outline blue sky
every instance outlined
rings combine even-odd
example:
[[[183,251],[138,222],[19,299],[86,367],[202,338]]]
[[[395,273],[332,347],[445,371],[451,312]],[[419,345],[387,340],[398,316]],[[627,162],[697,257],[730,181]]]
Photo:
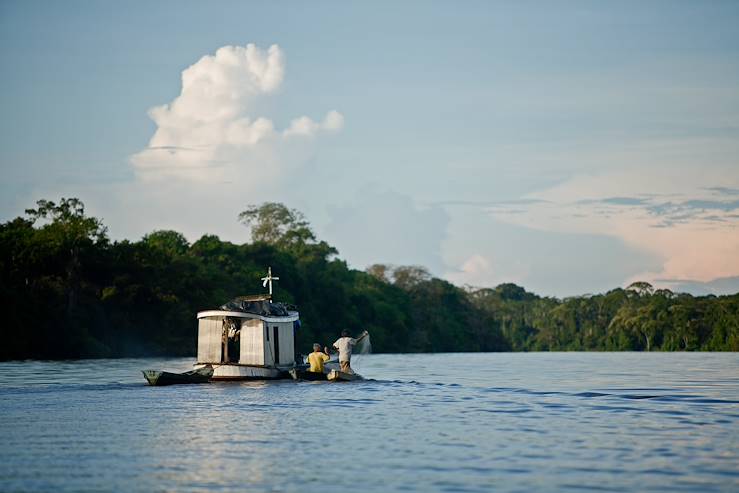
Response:
[[[208,232],[239,243],[249,237],[235,216],[249,204],[274,199],[304,211],[320,236],[336,246],[353,267],[364,268],[368,263],[419,264],[456,283],[483,286],[512,281],[542,294],[561,296],[601,291],[639,279],[691,292],[733,292],[739,289],[739,7],[736,2],[313,2],[5,2],[0,3],[0,60],[4,69],[0,137],[0,219],[9,220],[41,198],[80,197],[90,213],[103,218],[113,237],[135,239],[155,229],[176,228],[193,240]],[[183,72],[192,75],[183,89]]]

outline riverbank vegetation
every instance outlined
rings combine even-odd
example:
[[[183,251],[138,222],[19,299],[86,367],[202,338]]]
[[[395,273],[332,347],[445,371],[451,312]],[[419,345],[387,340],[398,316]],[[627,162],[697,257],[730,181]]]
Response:
[[[154,231],[137,241],[111,241],[101,220],[87,216],[79,199],[62,199],[59,203],[43,200],[23,216],[0,224],[0,295],[3,317],[0,359],[113,357],[163,355],[194,355],[196,347],[196,311],[215,308],[235,296],[260,292],[258,283],[269,265],[280,278],[274,298],[298,306],[303,323],[298,336],[299,346],[307,351],[311,342],[332,343],[341,329],[371,332],[374,352],[605,350],[618,351],[739,350],[739,295],[695,297],[638,283],[602,294],[562,299],[537,296],[512,283],[490,288],[462,288],[432,276],[423,267],[374,265],[363,271],[350,269],[333,247],[317,238],[301,213],[274,202],[250,207],[238,216],[251,232],[251,241],[240,245],[206,234],[192,244],[177,231]]]

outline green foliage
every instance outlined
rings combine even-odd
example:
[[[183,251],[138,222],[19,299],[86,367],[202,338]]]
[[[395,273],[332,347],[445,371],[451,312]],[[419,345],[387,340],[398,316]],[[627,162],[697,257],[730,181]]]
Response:
[[[698,297],[653,288],[649,283],[638,283],[600,295],[564,299],[542,298],[512,283],[492,288],[465,290],[432,276],[424,267],[373,265],[365,272],[349,269],[333,247],[316,238],[302,214],[275,202],[250,207],[239,216],[251,229],[254,242],[237,245],[207,234],[191,244],[178,231],[155,231],[136,242],[110,242],[100,219],[85,216],[83,202],[73,198],[54,202],[42,200],[22,217],[0,224],[0,306],[4,315],[0,359],[109,357],[155,355],[193,355],[196,348],[196,311],[217,307],[232,297],[261,291],[259,281],[268,265],[281,278],[275,289],[275,298],[298,306],[303,324],[298,334],[299,347],[308,352],[311,343],[331,344],[343,328],[355,333],[367,329],[372,335],[373,349],[379,352],[585,350],[739,350],[739,295]]]
[[[143,242],[152,248],[159,250],[173,257],[186,254],[189,247],[189,243],[182,233],[170,230],[160,230],[151,233],[143,237]]]
[[[685,294],[677,295],[668,290],[655,290],[647,283],[634,283],[626,289],[616,289],[604,294],[560,300],[543,298],[519,290],[520,295],[510,296],[511,289],[502,285],[494,289],[483,289],[472,292],[471,297],[478,307],[492,314],[501,324],[503,335],[510,342],[512,350],[557,350],[662,351],[691,350],[736,351],[739,337],[739,295],[695,297]]]
[[[263,242],[275,245],[313,242],[316,238],[303,214],[295,209],[290,209],[280,203],[268,202],[260,205],[251,205],[244,211],[240,213],[238,217],[240,221],[251,229],[252,240],[256,242]]]

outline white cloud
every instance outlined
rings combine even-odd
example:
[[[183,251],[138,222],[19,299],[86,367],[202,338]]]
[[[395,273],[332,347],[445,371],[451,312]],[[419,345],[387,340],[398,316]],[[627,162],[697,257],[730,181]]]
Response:
[[[285,77],[285,57],[278,45],[272,45],[267,51],[250,44],[246,46],[225,46],[218,49],[214,55],[207,55],[183,71],[181,92],[171,103],[149,109],[149,115],[157,126],[148,146],[130,158],[138,180],[143,182],[180,181],[204,184],[238,181],[247,186],[251,183],[272,183],[300,164],[306,152],[302,143],[296,143],[294,137],[313,137],[322,132],[334,132],[343,128],[343,116],[335,110],[329,111],[320,123],[306,116],[296,117],[283,132],[278,130],[271,119],[250,114],[256,101],[278,91]]]
[[[194,241],[204,234],[216,234],[225,239],[239,242],[248,241],[248,230],[237,222],[237,214],[249,205],[269,200],[283,202],[292,207],[299,206],[301,190],[289,186],[303,174],[305,165],[310,162],[320,144],[320,136],[335,133],[343,127],[343,116],[335,110],[329,111],[317,123],[304,115],[278,124],[266,115],[255,114],[257,109],[265,107],[264,99],[277,97],[286,74],[285,55],[276,44],[265,50],[250,44],[246,46],[225,46],[199,60],[182,72],[182,86],[178,95],[169,103],[149,109],[149,115],[157,126],[148,145],[129,159],[135,174],[133,180],[104,185],[97,183],[89,185],[57,183],[38,187],[33,194],[38,197],[77,196],[84,200],[90,213],[103,218],[113,238],[135,239],[156,229],[176,229]]]
[[[321,131],[337,131],[343,128],[344,119],[342,115],[336,111],[331,110],[326,116],[322,122],[318,123],[305,116],[297,118],[291,121],[290,126],[282,134],[287,137],[292,136],[305,136],[310,137]]]
[[[739,174],[724,169],[686,168],[662,166],[632,165],[595,175],[578,175],[555,187],[527,195],[526,198],[538,199],[523,210],[500,206],[490,208],[490,213],[499,220],[543,231],[580,234],[595,234],[614,237],[628,245],[664,258],[661,270],[639,272],[624,281],[645,280],[665,285],[660,279],[691,279],[704,282],[723,277],[739,275],[739,202],[733,197],[722,196],[721,190],[739,185]]]
[[[496,277],[491,261],[483,255],[476,253],[467,258],[462,264],[458,271],[447,272],[444,277],[454,283],[459,284],[468,284],[474,286],[487,286],[493,284],[492,280]]]

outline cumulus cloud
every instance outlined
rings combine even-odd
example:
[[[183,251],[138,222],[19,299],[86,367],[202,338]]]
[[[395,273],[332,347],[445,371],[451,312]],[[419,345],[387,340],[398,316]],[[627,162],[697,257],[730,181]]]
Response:
[[[343,127],[344,119],[340,113],[332,110],[326,116],[322,122],[318,123],[305,116],[292,120],[289,127],[283,133],[284,136],[312,136],[321,131],[338,131]]]
[[[245,46],[224,46],[196,61],[182,72],[179,94],[167,103],[150,109],[148,113],[156,126],[147,146],[129,158],[134,179],[106,185],[76,186],[64,193],[64,184],[55,184],[52,190],[38,190],[35,196],[48,197],[62,195],[82,197],[90,211],[104,218],[115,238],[137,238],[156,229],[177,229],[193,241],[205,233],[216,234],[230,241],[248,241],[248,231],[237,220],[237,214],[249,204],[270,200],[283,202],[292,207],[298,206],[300,190],[287,186],[302,177],[321,144],[321,136],[335,133],[343,128],[343,116],[335,110],[328,111],[315,121],[299,113],[283,121],[274,120],[262,110],[276,101],[286,76],[286,56],[277,44],[265,49],[250,44]]]
[[[247,180],[252,183],[274,181],[299,163],[303,143],[296,143],[295,139],[311,138],[323,132],[335,132],[343,128],[343,116],[335,110],[329,111],[322,120],[317,122],[306,116],[295,117],[284,130],[279,130],[274,122],[268,118],[251,114],[256,102],[280,90],[285,74],[285,56],[279,46],[273,45],[265,51],[250,43],[245,46],[225,46],[218,49],[214,55],[206,55],[183,71],[181,93],[170,103],[150,108],[149,115],[157,127],[147,147],[131,157],[137,178],[145,182],[178,180],[199,183],[220,183],[224,181]]]

